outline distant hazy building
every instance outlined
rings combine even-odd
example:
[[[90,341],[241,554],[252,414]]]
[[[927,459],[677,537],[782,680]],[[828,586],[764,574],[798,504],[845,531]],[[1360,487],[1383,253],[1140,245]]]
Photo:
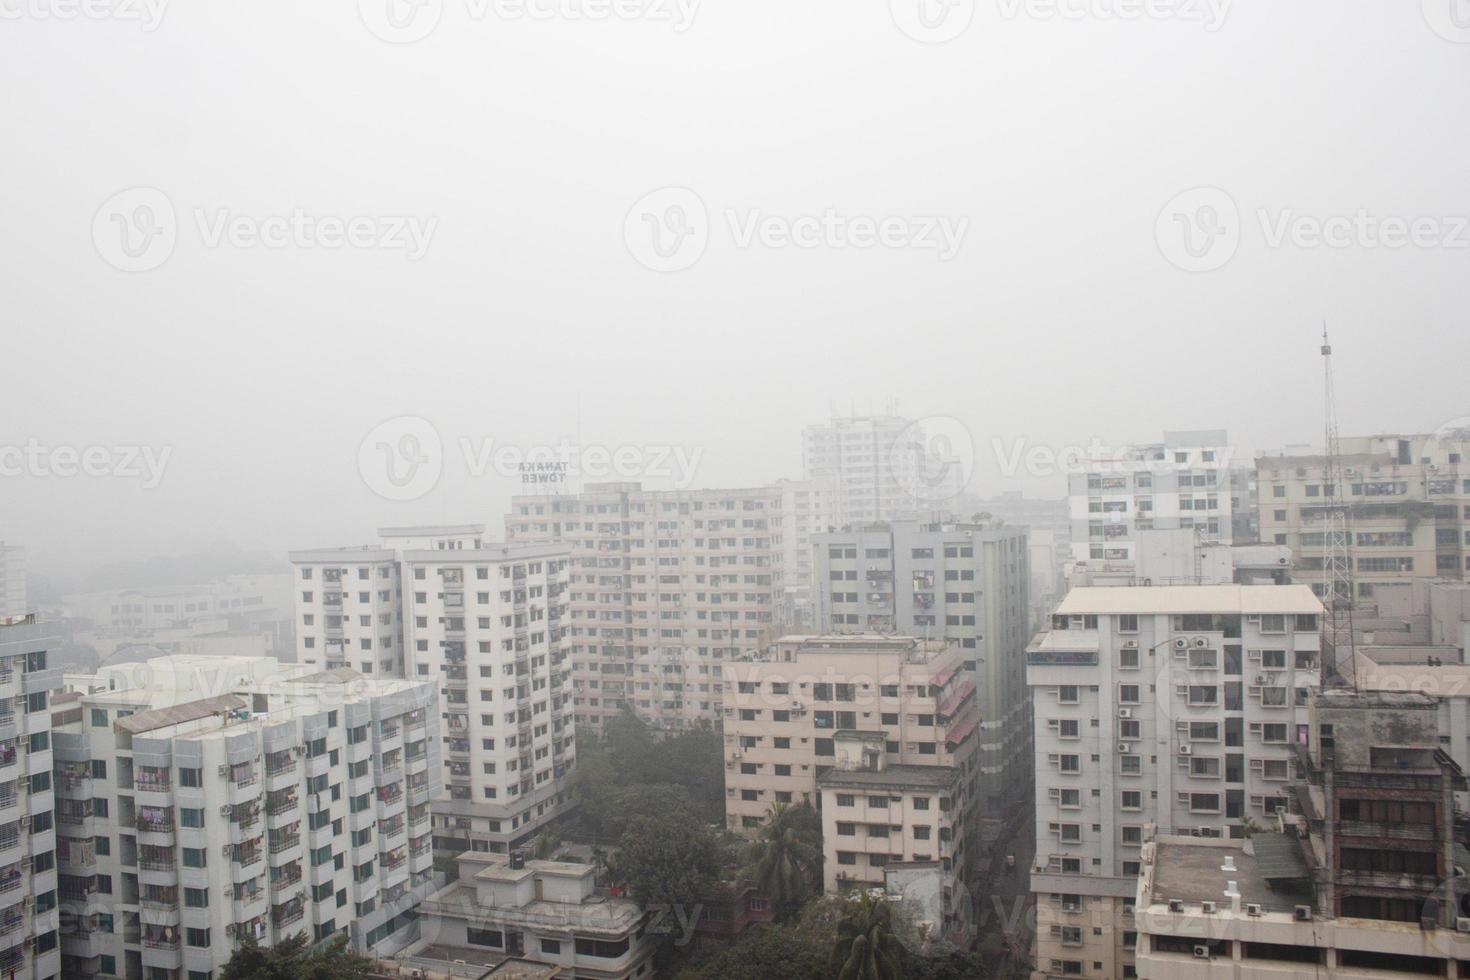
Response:
[[[836,526],[836,517],[834,484],[829,476],[805,481],[780,480],[776,485],[782,492],[782,556],[784,592],[781,620],[782,627],[810,628],[815,625],[816,616],[817,574],[813,556],[814,536]]]
[[[1470,436],[1387,435],[1340,439],[1341,500],[1347,504],[1352,535],[1353,578],[1359,598],[1371,597],[1378,586],[1418,578],[1465,579],[1470,572]],[[1320,454],[1263,456],[1257,459],[1261,540],[1290,546],[1296,554],[1298,573],[1303,581],[1319,578],[1325,555],[1322,518],[1328,508],[1327,458]]]
[[[829,422],[806,427],[803,434],[803,468],[805,480],[827,480],[832,483],[836,526],[885,521],[948,509],[963,493],[968,475],[960,459],[940,453],[931,445],[923,424],[900,416],[835,417]]]
[[[1130,560],[1135,557],[1138,530],[1194,528],[1204,541],[1232,543],[1235,526],[1234,503],[1240,494],[1232,482],[1231,451],[1225,430],[1166,432],[1163,443],[1129,448],[1085,460],[1068,477],[1073,556],[1077,560]]]
[[[27,592],[24,549],[17,546],[7,546],[4,542],[0,542],[0,620],[23,617],[30,611],[27,601]]]
[[[979,752],[979,798],[987,835],[999,832],[997,822],[1026,803],[1030,766],[1029,703],[1026,696],[1024,652],[1029,633],[1029,552],[1025,528],[950,522],[895,521],[889,524],[868,525],[814,537],[819,588],[818,629],[831,633],[877,633],[940,639],[962,651],[978,689],[981,728]]]
[[[60,898],[73,928],[62,937],[65,977],[214,976],[247,938],[269,945],[301,932],[314,941],[345,933],[354,951],[391,952],[412,938],[417,906],[433,889],[430,800],[439,788],[439,727],[432,684],[394,679],[370,679],[346,668],[317,672],[264,658],[171,658],[106,670],[87,686],[98,690],[73,695],[54,732]]]
[[[772,639],[784,600],[783,488],[684,491],[644,491],[638,483],[591,484],[582,493],[515,497],[506,520],[507,539],[514,543],[557,543],[570,547],[566,634],[572,665],[576,721],[599,730],[626,707],[660,729],[674,730],[717,722],[721,703],[720,666],[724,661],[763,647]]]

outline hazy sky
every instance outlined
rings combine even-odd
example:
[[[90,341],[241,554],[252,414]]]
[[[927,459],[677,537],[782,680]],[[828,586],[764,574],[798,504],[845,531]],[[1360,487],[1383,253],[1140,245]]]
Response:
[[[387,1],[174,3],[94,0],[0,0],[4,327],[0,422],[0,537],[27,546],[34,569],[61,575],[106,561],[185,551],[217,539],[277,550],[365,540],[377,524],[479,519],[497,528],[516,475],[469,475],[458,441],[699,450],[695,486],[748,485],[800,474],[800,429],[838,407],[959,418],[977,446],[976,489],[1061,490],[1057,480],[1004,478],[991,440],[1053,446],[1156,438],[1164,428],[1227,427],[1245,450],[1316,440],[1321,430],[1320,321],[1334,328],[1342,431],[1427,430],[1470,413],[1470,229],[1470,15],[1458,29],[1451,1],[1221,0],[1003,0],[912,10],[921,0],[681,0],[432,0],[388,14]],[[444,444],[441,479],[412,502],[384,500],[363,477],[358,450],[373,427],[401,415],[428,419]],[[93,469],[123,475],[57,476],[55,447],[100,447]],[[124,465],[129,446],[169,452],[157,487]],[[1383,244],[1416,218],[1416,243]],[[11,465],[26,445],[43,447],[39,458]]]

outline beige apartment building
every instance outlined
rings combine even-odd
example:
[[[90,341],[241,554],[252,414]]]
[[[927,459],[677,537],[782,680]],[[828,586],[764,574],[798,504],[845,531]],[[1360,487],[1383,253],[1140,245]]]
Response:
[[[1359,598],[1371,598],[1377,586],[1423,578],[1465,579],[1470,572],[1470,437],[1435,435],[1390,435],[1340,439],[1338,463],[1350,517],[1354,584]],[[1330,498],[1325,455],[1268,455],[1257,459],[1261,542],[1287,545],[1294,550],[1296,576],[1305,582],[1320,576],[1325,554],[1322,519]],[[1320,581],[1312,586],[1321,594]]]
[[[505,524],[510,543],[553,542],[571,545],[564,648],[570,650],[576,723],[599,729],[626,706],[654,726],[671,731],[717,722],[722,701],[720,664],[760,649],[770,642],[783,600],[782,488],[686,491],[644,491],[639,483],[594,483],[581,493],[515,497]]]
[[[765,653],[725,664],[726,818],[732,831],[753,835],[776,804],[824,801],[824,819],[834,824],[823,836],[829,891],[867,882],[882,884],[884,866],[893,861],[942,860],[945,872],[966,876],[979,818],[976,796],[978,717],[975,683],[964,667],[964,651],[937,641],[861,634],[782,638]],[[862,795],[862,807],[836,798]],[[855,787],[867,781],[874,792],[858,794]]]

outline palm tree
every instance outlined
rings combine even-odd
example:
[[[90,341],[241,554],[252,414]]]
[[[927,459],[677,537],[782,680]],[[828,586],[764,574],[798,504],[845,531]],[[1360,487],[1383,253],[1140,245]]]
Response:
[[[819,818],[808,804],[793,808],[785,804],[775,804],[755,849],[754,880],[759,891],[773,902],[779,916],[783,917],[802,903],[812,891],[820,871],[821,855]]]
[[[891,907],[887,901],[875,899],[864,890],[850,905],[839,922],[829,964],[839,980],[903,980],[904,975],[898,939],[891,932]]]

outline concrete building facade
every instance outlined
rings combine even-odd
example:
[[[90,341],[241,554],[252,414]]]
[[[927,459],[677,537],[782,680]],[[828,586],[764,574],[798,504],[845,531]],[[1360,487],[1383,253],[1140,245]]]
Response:
[[[636,483],[591,484],[580,494],[515,497],[506,520],[507,539],[513,543],[558,543],[571,547],[566,635],[571,658],[576,722],[597,730],[627,707],[658,729],[675,730],[718,723],[722,700],[720,667],[725,661],[761,648],[772,640],[784,600],[783,491],[778,487],[739,490],[645,491]]]
[[[1038,963],[1061,962],[1085,977],[1126,977],[1133,968],[1129,920],[1147,825],[1166,833],[1225,838],[1244,835],[1247,819],[1258,822],[1285,808],[1296,761],[1293,746],[1305,736],[1307,700],[1320,685],[1320,603],[1305,585],[1221,586],[1089,587],[1073,589],[1056,609],[1050,630],[1035,639],[1028,650],[1027,675],[1034,709],[1036,854],[1030,879],[1037,906]],[[1083,923],[1080,945],[1062,941],[1051,927],[1077,925]]]
[[[920,422],[893,415],[857,417],[835,417],[829,422],[806,427],[803,433],[803,471],[805,480],[829,480],[833,488],[834,525],[838,527],[899,519],[945,509],[960,500],[968,475],[961,460],[937,452]]]

